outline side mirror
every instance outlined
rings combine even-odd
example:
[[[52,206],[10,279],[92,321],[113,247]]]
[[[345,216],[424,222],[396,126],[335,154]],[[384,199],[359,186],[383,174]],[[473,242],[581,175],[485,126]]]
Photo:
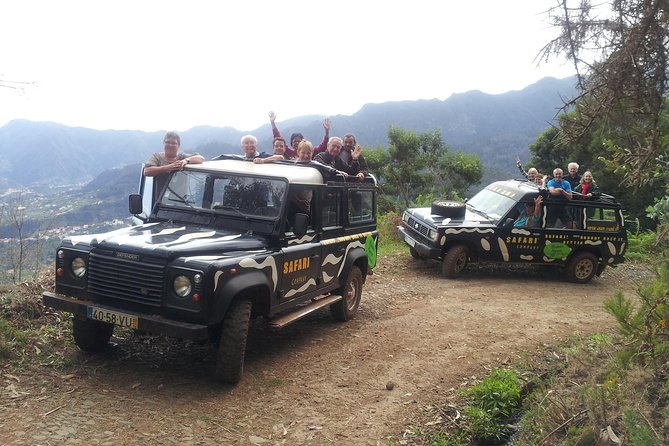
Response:
[[[294,217],[293,233],[294,233],[296,237],[301,238],[306,234],[309,220],[309,215],[302,213],[296,213]]]
[[[508,218],[505,220],[504,227],[512,227],[515,220],[512,218]]]
[[[129,198],[129,211],[132,215],[136,215],[141,214],[143,210],[142,195],[138,194],[130,194],[128,198]]]

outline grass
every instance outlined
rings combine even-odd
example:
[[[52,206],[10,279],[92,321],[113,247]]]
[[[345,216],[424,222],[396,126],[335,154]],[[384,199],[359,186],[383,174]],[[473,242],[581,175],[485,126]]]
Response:
[[[389,212],[378,217],[379,243],[379,255],[390,255],[400,253],[408,253],[408,247],[399,236],[396,228],[401,222],[401,215],[395,212]]]
[[[16,352],[22,350],[27,346],[29,337],[27,332],[18,328],[8,321],[0,318],[0,359],[3,359],[7,360],[15,356]]]

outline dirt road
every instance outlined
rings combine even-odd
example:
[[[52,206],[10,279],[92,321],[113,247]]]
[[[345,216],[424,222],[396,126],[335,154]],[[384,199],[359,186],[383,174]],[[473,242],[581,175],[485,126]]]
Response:
[[[483,375],[487,367],[510,365],[542,348],[572,336],[610,329],[614,326],[612,318],[602,310],[602,302],[617,289],[633,290],[644,271],[630,264],[605,273],[588,285],[567,284],[557,270],[548,269],[470,268],[460,280],[441,279],[437,263],[417,262],[405,256],[380,258],[380,265],[364,287],[362,304],[355,319],[343,324],[334,322],[327,311],[319,312],[282,330],[272,331],[259,319],[252,327],[243,380],[235,387],[221,385],[212,379],[213,348],[179,341],[123,333],[113,338],[114,345],[102,356],[85,355],[69,344],[63,354],[67,368],[55,369],[46,364],[36,374],[32,368],[1,366],[3,385],[0,402],[0,443],[7,445],[250,445],[254,444],[319,445],[333,444],[364,445],[389,444],[389,438],[397,438],[423,405],[444,400],[464,383]],[[55,339],[70,333],[53,333]]]

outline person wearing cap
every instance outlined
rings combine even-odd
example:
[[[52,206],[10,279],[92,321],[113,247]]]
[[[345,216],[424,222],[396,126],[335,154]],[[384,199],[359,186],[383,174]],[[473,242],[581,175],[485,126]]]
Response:
[[[541,205],[543,201],[543,197],[540,195],[534,199],[534,206],[531,202],[526,204],[525,209],[513,223],[513,227],[517,228],[530,227],[534,227],[538,226],[540,222],[541,210]]]

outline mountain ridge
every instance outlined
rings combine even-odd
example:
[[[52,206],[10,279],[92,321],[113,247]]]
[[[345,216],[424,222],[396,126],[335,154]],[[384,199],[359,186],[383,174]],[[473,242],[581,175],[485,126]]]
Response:
[[[411,101],[392,101],[364,105],[353,115],[332,116],[332,135],[355,134],[359,143],[366,147],[387,146],[387,129],[391,125],[418,132],[440,130],[444,141],[453,149],[480,154],[489,175],[502,165],[512,169],[516,155],[527,155],[527,148],[545,128],[554,123],[564,98],[575,95],[575,77],[562,79],[545,78],[522,89],[499,94],[489,94],[477,90],[453,94],[444,100],[426,99]],[[163,131],[146,132],[137,130],[97,130],[80,127],[69,127],[58,123],[15,120],[0,128],[0,154],[5,162],[0,167],[0,188],[19,187],[89,181],[108,170],[142,162],[154,152],[162,150]],[[251,132],[258,137],[260,150],[270,151],[272,134],[268,123],[248,132],[229,127],[197,126],[180,133],[184,152],[198,152],[209,158],[222,153],[240,153],[240,137]],[[285,137],[298,131],[314,142],[319,142],[323,134],[322,115],[304,115],[277,123]],[[31,166],[27,172],[21,166]]]

